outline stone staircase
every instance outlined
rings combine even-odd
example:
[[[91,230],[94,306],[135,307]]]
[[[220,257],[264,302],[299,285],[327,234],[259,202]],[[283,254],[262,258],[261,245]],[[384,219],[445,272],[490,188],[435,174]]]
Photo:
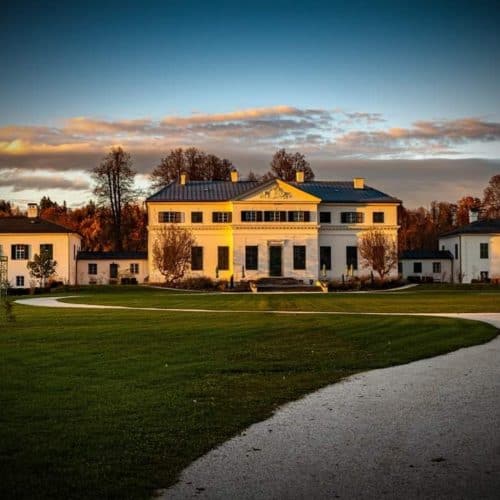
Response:
[[[249,282],[251,292],[320,292],[324,291],[321,286],[314,284],[313,285],[305,284],[302,280],[298,280],[294,278],[284,277],[271,277],[267,278],[261,278],[255,281]]]

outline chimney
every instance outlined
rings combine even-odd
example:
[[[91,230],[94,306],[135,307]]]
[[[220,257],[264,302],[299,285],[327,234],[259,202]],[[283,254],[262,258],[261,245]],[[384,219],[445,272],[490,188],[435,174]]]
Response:
[[[230,172],[231,180],[231,182],[235,183],[239,181],[239,174],[236,168],[232,168]]]
[[[296,173],[296,182],[299,183],[303,183],[304,181],[304,171],[302,170],[297,170]]]
[[[187,176],[186,172],[181,172],[180,175],[180,185],[185,185],[187,181]]]
[[[469,223],[477,222],[478,220],[478,212],[475,210],[469,210]]]
[[[34,219],[38,217],[38,205],[35,203],[28,203],[27,215],[29,219]]]
[[[354,189],[364,189],[364,178],[360,178],[356,177],[354,178],[353,179],[353,185]]]

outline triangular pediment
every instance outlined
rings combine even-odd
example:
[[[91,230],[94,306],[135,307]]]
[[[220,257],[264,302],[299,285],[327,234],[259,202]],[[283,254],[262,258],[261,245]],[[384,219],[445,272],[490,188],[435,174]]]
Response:
[[[268,202],[302,202],[319,203],[321,200],[317,197],[310,194],[286,182],[279,179],[274,179],[254,189],[239,196],[235,201]]]

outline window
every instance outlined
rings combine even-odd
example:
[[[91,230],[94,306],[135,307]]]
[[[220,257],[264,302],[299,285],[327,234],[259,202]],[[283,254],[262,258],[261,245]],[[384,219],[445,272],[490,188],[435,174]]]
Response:
[[[241,214],[241,221],[244,222],[258,222],[262,221],[262,212],[260,211],[248,210],[250,211],[242,211]]]
[[[346,264],[347,268],[351,268],[351,265],[353,270],[357,270],[359,268],[358,267],[357,246],[347,246],[346,249]]]
[[[454,247],[454,255],[455,259],[458,259],[459,258],[458,245],[459,244],[455,244]]]
[[[118,277],[118,264],[114,263],[111,263],[109,266],[110,279],[117,279]]]
[[[191,212],[191,223],[202,223],[203,221],[203,212],[197,211],[195,212]]]
[[[11,259],[14,260],[27,260],[29,257],[29,245],[16,244],[11,246]]]
[[[364,213],[360,212],[342,212],[341,215],[341,223],[363,223],[364,221]]]
[[[309,222],[310,220],[310,212],[308,211],[289,211],[288,214],[288,221],[291,222]]]
[[[217,266],[219,270],[228,270],[229,268],[229,247],[225,246],[219,246],[218,249],[218,264]]]
[[[420,262],[414,262],[413,265],[413,272],[416,273],[421,273],[422,271],[422,263]]]
[[[480,258],[483,259],[488,259],[489,257],[489,252],[488,243],[480,243]]]
[[[168,211],[166,212],[159,212],[158,217],[158,221],[161,223],[179,223],[183,222],[183,215],[185,215],[181,212]]]
[[[232,213],[230,212],[213,212],[212,215],[212,222],[215,223],[228,223],[232,222]]]
[[[306,268],[306,247],[304,246],[293,246],[293,268],[296,270],[305,270]]]
[[[331,247],[329,246],[320,246],[320,268],[321,270],[325,269],[327,270],[331,270]]]
[[[191,270],[196,271],[203,270],[203,247],[199,246],[193,246],[191,249]]]
[[[49,259],[53,259],[53,245],[51,244],[40,244],[40,256],[42,253],[46,253],[47,254]]]
[[[331,223],[331,212],[320,212],[320,223]]]
[[[247,270],[258,270],[258,246],[246,246],[245,249],[245,266]]]
[[[433,265],[433,273],[441,273],[441,262],[433,262],[432,267]]]
[[[373,223],[384,223],[384,212],[373,212]]]
[[[24,287],[25,281],[25,280],[24,276],[16,276],[16,286],[20,287]]]
[[[137,263],[130,263],[130,273],[133,274],[139,274],[139,264]]]
[[[97,275],[97,263],[89,263],[88,266],[88,274],[91,275]]]
[[[275,222],[286,221],[287,219],[286,215],[287,215],[286,211],[265,211],[264,214],[264,221],[269,222]]]

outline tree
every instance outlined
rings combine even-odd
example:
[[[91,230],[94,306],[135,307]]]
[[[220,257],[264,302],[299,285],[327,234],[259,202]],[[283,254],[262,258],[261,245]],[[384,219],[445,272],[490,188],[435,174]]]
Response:
[[[167,284],[172,284],[179,280],[183,277],[189,266],[191,261],[191,250],[195,243],[195,239],[190,230],[171,224],[160,229],[157,233],[153,246],[152,252],[153,264],[158,271],[163,275]]]
[[[486,187],[484,191],[483,204],[483,216],[488,219],[495,219],[500,218],[500,174],[492,176],[487,187]]]
[[[153,189],[160,189],[170,183],[179,179],[182,172],[185,172],[190,180],[230,180],[230,174],[231,170],[234,166],[230,160],[220,158],[214,155],[205,153],[193,147],[184,150],[181,148],[171,150],[169,154],[161,160],[160,164],[154,169],[150,177],[151,185]]]
[[[98,166],[91,172],[96,185],[94,189],[94,194],[98,196],[99,201],[103,204],[110,207],[112,216],[112,224],[113,246],[115,251],[119,251],[123,250],[122,232],[122,211],[125,206],[132,201],[135,195],[134,184],[134,180],[136,172],[132,170],[132,163],[130,155],[124,151],[121,147],[113,147],[105,157],[99,166]]]
[[[364,260],[362,264],[366,269],[370,267],[377,272],[382,280],[396,267],[398,260],[396,242],[388,235],[381,231],[373,230],[367,232],[361,237],[359,245],[359,251],[361,256]]]
[[[30,274],[34,278],[40,280],[41,287],[45,287],[46,280],[55,274],[55,270],[57,265],[57,261],[53,260],[50,254],[47,250],[42,250],[39,254],[35,254],[33,261],[29,261],[27,264]]]
[[[296,171],[304,171],[304,181],[313,180],[315,176],[311,168],[309,163],[301,153],[287,153],[285,149],[279,149],[274,155],[271,161],[271,170],[268,175],[287,181],[296,181]]]

